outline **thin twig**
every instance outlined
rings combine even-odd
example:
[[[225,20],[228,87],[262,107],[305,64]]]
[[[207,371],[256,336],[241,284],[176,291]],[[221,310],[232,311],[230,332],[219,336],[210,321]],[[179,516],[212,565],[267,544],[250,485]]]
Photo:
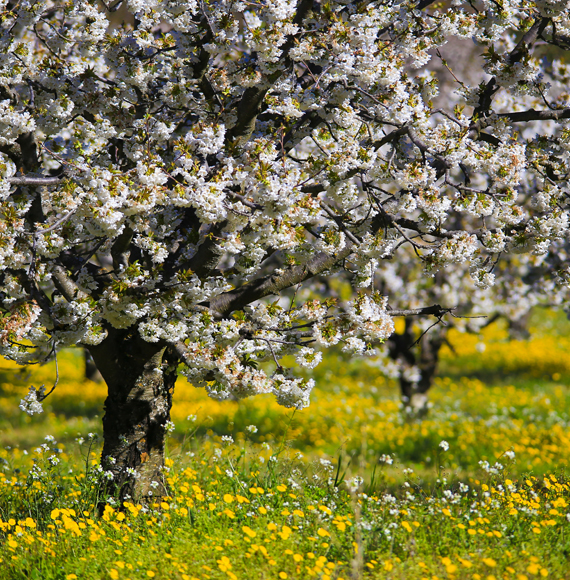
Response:
[[[325,202],[321,200],[320,202],[320,206],[325,212],[329,216],[354,244],[360,245],[360,240],[354,236],[346,226],[342,220],[341,216],[338,216]]]
[[[46,358],[47,359],[53,352],[55,363],[56,376],[55,381],[51,389],[37,400],[41,402],[45,400],[49,395],[53,393],[59,381],[59,376],[57,356],[57,351],[55,345],[55,339],[53,342],[52,349]]]
[[[262,340],[266,342],[267,342],[268,345],[278,370],[282,371],[282,367],[278,361],[270,341],[268,339],[256,337],[254,338]]]
[[[409,346],[408,349],[410,349],[414,346],[418,344],[421,340],[427,333],[429,330],[438,324],[441,323],[445,325],[441,317],[438,317],[438,320],[437,320],[432,324],[423,332],[421,334],[416,341]]]
[[[38,236],[52,231],[56,229],[60,225],[69,219],[77,210],[77,207],[66,214],[61,218],[49,227],[45,229],[38,230],[32,233],[28,234],[29,235]]]

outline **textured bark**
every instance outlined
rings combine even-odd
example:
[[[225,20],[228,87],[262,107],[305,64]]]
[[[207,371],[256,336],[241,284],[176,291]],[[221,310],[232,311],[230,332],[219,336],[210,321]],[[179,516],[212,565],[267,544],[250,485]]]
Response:
[[[89,349],[108,387],[103,424],[104,445],[101,460],[102,468],[111,476],[106,485],[106,495],[114,495],[121,503],[130,499],[137,502],[147,501],[167,494],[167,487],[163,473],[166,427],[169,420],[174,387],[177,375],[177,355],[164,345],[147,343],[140,338],[136,330],[113,331],[101,345]]]

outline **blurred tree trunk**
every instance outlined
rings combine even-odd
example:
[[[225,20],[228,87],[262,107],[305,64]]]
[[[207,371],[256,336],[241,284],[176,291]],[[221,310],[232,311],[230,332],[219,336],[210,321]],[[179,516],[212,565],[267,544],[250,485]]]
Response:
[[[424,416],[428,410],[428,392],[432,385],[438,369],[440,349],[446,340],[447,328],[440,325],[436,326],[423,336],[418,344],[413,346],[416,340],[413,330],[413,320],[409,318],[405,320],[405,328],[403,334],[393,334],[388,341],[389,354],[392,359],[400,363],[401,370],[399,379],[401,395],[406,412],[412,416]],[[410,376],[414,367],[418,370],[421,375],[417,380]]]
[[[508,325],[509,337],[513,340],[521,341],[529,339],[531,335],[528,329],[531,314],[530,310],[523,315],[515,319],[507,319]]]

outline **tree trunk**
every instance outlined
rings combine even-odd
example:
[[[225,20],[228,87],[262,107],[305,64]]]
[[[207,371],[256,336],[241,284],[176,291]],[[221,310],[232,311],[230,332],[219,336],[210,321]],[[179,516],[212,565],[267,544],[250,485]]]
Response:
[[[105,493],[115,497],[121,504],[125,501],[143,502],[168,494],[163,471],[166,428],[169,421],[174,387],[177,376],[177,356],[165,344],[144,342],[135,329],[111,331],[109,337],[99,345],[89,348],[94,360],[108,387],[108,396],[105,403],[105,414],[103,420],[103,435],[104,443],[101,461],[107,480]]]
[[[400,375],[400,386],[402,400],[406,413],[412,417],[418,417],[425,416],[428,411],[428,392],[431,387],[438,368],[440,350],[445,340],[446,328],[438,326],[430,330],[420,341],[418,345],[412,346],[415,341],[413,329],[413,323],[412,319],[407,319],[404,332],[400,335],[392,335],[389,340],[389,353],[391,358],[398,361],[404,366],[416,366],[422,375],[418,382],[407,379],[403,371]]]
[[[427,392],[429,389],[430,384],[425,390],[421,391],[418,388],[420,383],[413,383],[401,376],[400,379],[400,385],[402,400],[406,414],[414,418],[424,417],[428,411],[428,406],[429,400]]]
[[[101,374],[98,369],[91,355],[88,350],[84,348],[83,351],[84,356],[85,372],[85,378],[94,382],[100,382],[103,380]]]
[[[530,310],[522,315],[512,319],[508,319],[509,337],[514,340],[521,341],[529,340],[530,336],[530,332],[528,328],[532,312]]]

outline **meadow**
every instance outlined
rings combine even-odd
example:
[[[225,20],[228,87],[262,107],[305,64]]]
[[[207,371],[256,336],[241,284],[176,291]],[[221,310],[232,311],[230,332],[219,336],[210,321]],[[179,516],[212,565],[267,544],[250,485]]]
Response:
[[[403,414],[395,382],[381,378],[373,362],[347,360],[331,352],[313,374],[317,382],[310,407],[299,412],[278,407],[269,396],[240,402],[215,402],[180,379],[176,388],[166,470],[172,495],[149,505],[108,506],[101,518],[97,514],[101,421],[105,391],[104,385],[85,380],[81,352],[72,350],[59,355],[59,385],[44,404],[45,413],[29,417],[17,408],[30,385],[53,384],[55,373],[53,364],[19,370],[12,362],[0,359],[0,575],[1,579],[66,580],[114,579],[231,580],[306,578],[347,580],[356,578],[514,580],[570,578],[570,333],[568,321],[540,311],[530,341],[511,341],[501,324],[490,325],[481,336],[452,333],[431,397],[431,412],[421,420]]]

